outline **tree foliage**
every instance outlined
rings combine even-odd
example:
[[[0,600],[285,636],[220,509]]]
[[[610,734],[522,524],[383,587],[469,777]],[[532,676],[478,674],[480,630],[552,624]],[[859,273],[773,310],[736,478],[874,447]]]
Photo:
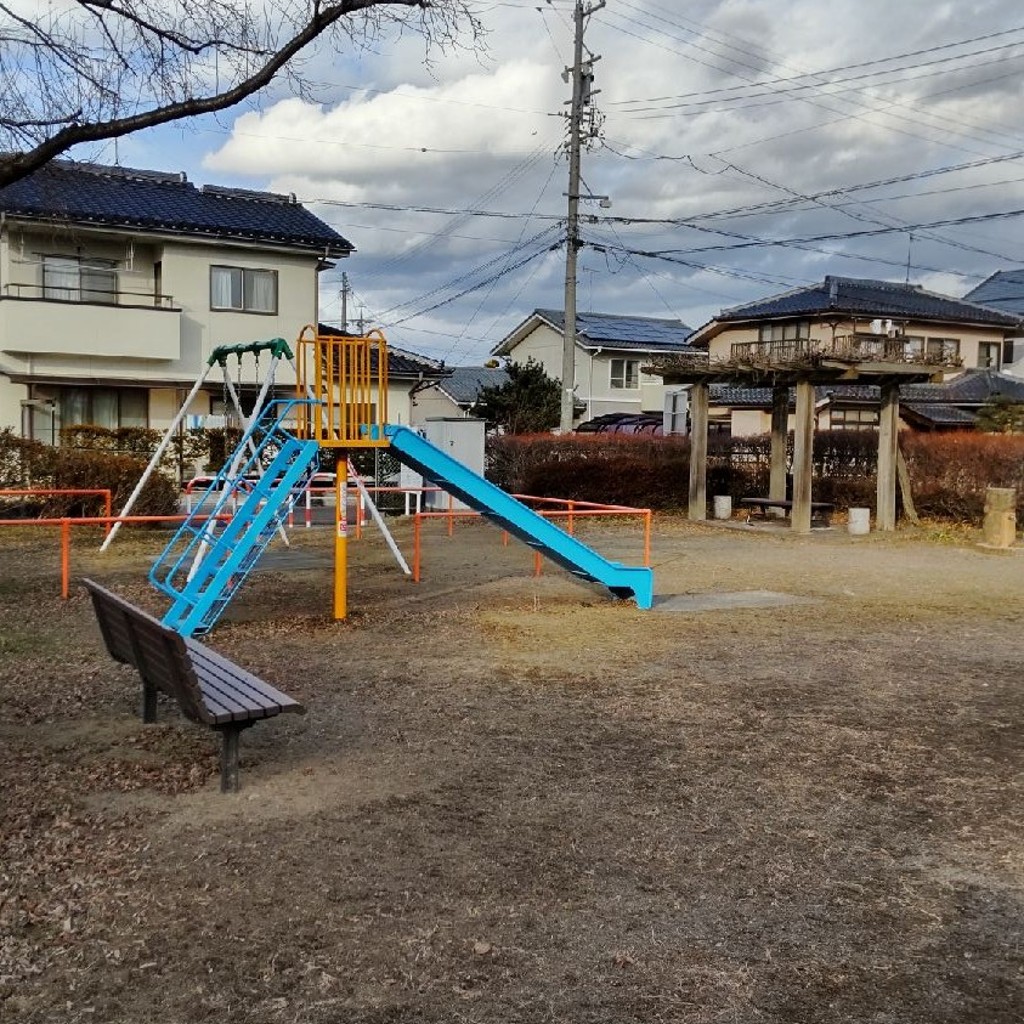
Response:
[[[480,26],[465,0],[277,0],[272,5],[255,0],[78,0],[31,6],[15,0],[0,0],[0,154],[0,187],[25,176],[76,145],[119,137],[149,127],[229,108],[263,89],[280,74],[297,94],[309,95],[309,82],[302,76],[302,62],[318,43],[335,49],[375,47],[388,32],[419,31],[428,43],[443,49],[480,36]]]
[[[509,362],[504,366],[509,378],[503,385],[483,388],[473,408],[473,414],[486,420],[490,427],[512,434],[536,433],[548,430],[559,424],[561,387],[559,380],[548,376],[541,364],[529,357],[525,364]]]
[[[991,433],[1024,433],[1024,403],[1014,401],[1006,396],[998,395],[985,404],[978,412],[976,419],[977,428],[982,432]]]

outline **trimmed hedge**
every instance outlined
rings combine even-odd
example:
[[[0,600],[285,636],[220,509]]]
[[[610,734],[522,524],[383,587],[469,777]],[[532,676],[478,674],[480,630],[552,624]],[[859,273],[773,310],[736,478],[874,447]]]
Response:
[[[111,489],[114,512],[125,502],[146,468],[146,459],[88,450],[50,446],[17,437],[10,429],[0,431],[0,488],[5,489]],[[50,498],[3,500],[0,515],[6,518],[21,516],[41,517],[86,516],[103,514],[97,499],[55,496]],[[153,473],[132,511],[138,515],[173,515],[177,513],[178,488],[174,482],[161,473]]]
[[[901,445],[908,464],[915,504],[922,514],[955,520],[980,521],[984,509],[985,489],[990,486],[1016,488],[1018,520],[1024,519],[1024,436],[957,432],[931,434],[901,435]]]
[[[106,428],[94,425],[74,425],[60,430],[61,447],[118,455],[128,455],[148,462],[159,446],[164,436],[164,432],[153,428],[135,427]],[[160,462],[161,469],[174,470],[180,465],[190,476],[192,465],[198,461],[214,465],[219,469],[226,459],[228,453],[236,447],[242,433],[235,429],[212,428],[208,429],[190,429],[174,435]]]
[[[488,438],[487,477],[514,493],[638,506],[674,512],[688,507],[689,441],[685,438],[662,438],[626,435],[505,435]],[[1024,516],[1024,437],[1004,435],[901,433],[900,442],[907,460],[915,503],[921,514],[967,521],[981,520],[986,486],[1017,487],[1019,512]],[[877,434],[872,431],[833,431],[814,435],[814,500],[828,501],[840,508],[875,505]],[[741,497],[768,494],[771,436],[709,439],[707,495],[729,494],[736,503]]]

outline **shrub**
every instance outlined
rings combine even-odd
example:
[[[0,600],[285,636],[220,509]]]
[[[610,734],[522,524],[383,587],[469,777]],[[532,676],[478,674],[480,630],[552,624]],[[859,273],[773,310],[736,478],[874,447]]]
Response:
[[[985,493],[987,486],[1017,488],[1018,517],[1024,516],[1024,436],[959,432],[909,435],[900,435],[910,475],[915,504],[922,514],[977,522],[983,514]]]
[[[11,489],[31,488],[52,489],[110,489],[115,511],[125,502],[144,472],[146,464],[142,459],[96,451],[50,446],[16,437],[11,430],[0,431],[0,488]],[[148,481],[131,512],[140,515],[174,515],[177,511],[178,488],[175,483],[162,474],[154,473]],[[57,496],[19,502],[21,514],[50,517],[103,514],[95,499]]]
[[[547,435],[490,437],[487,450],[488,477],[511,492],[672,510],[685,508],[688,502],[689,444],[686,438],[660,438],[625,435]],[[922,514],[971,521],[981,519],[986,486],[1017,487],[1019,512],[1024,516],[1024,437],[1003,435],[902,433],[899,439],[907,460],[915,504]],[[875,505],[878,433],[871,431],[834,431],[815,434],[813,462],[815,500],[831,502],[840,508]],[[707,495],[728,494],[736,501],[743,497],[768,493],[770,471],[770,436],[709,439]]]
[[[153,428],[135,427],[106,428],[94,425],[76,425],[60,429],[61,447],[120,455],[129,455],[149,462],[164,437],[164,432]],[[221,429],[192,428],[175,434],[160,460],[160,468],[166,471],[177,471],[180,466],[183,475],[189,475],[195,462],[211,463],[211,442],[217,446],[217,455],[223,455],[214,467],[219,470],[231,449],[225,449],[226,440],[235,448],[241,432]]]

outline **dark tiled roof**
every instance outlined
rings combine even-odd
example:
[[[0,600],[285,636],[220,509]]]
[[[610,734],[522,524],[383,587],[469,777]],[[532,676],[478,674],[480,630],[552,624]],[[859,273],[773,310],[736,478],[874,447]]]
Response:
[[[711,384],[709,388],[709,401],[711,405],[724,405],[735,407],[771,408],[772,402],[772,387],[760,387],[744,388],[727,385]],[[793,403],[793,390],[791,389],[790,402]]]
[[[967,301],[990,307],[1020,317],[1024,317],[1024,270],[1015,270],[1011,271],[998,271],[963,297]]]
[[[686,341],[693,331],[679,319],[646,318],[587,312],[576,314],[577,341],[584,347],[609,347],[625,350],[652,351],[690,351]],[[564,331],[564,310],[538,309],[534,312],[560,331]]]
[[[711,404],[741,407],[770,409],[772,404],[772,387],[753,387],[749,388],[711,384],[709,388],[709,397]],[[830,397],[847,402],[872,402],[877,403],[880,399],[880,390],[876,385],[840,384],[820,385],[815,387],[815,401],[820,402]],[[795,407],[795,389],[791,387],[789,391],[789,405]]]
[[[900,389],[901,404],[956,406],[981,406],[999,395],[1014,402],[1024,402],[1024,380],[989,369],[967,370],[948,382],[933,384],[904,384]],[[712,404],[740,407],[771,409],[772,389],[768,387],[745,388],[711,384],[709,388],[709,398]],[[877,404],[880,400],[880,388],[875,385],[837,383],[815,386],[815,399],[820,402],[828,398],[843,403],[861,402]],[[795,390],[790,388],[789,404],[795,405]]]
[[[973,427],[976,421],[976,417],[974,413],[956,406],[942,403],[928,403],[906,402],[901,404],[901,412],[932,426],[958,426]]]
[[[442,362],[395,347],[388,344],[388,378],[442,378],[448,373]],[[319,334],[334,337],[350,337],[338,329],[320,323]],[[370,372],[374,375],[377,371],[377,349],[375,345],[370,351]]]
[[[198,189],[181,175],[55,160],[31,175],[0,190],[0,210],[19,218],[101,225],[161,233],[223,239],[240,239],[307,250],[330,257],[346,256],[355,247],[341,235],[288,196],[210,186]]]
[[[509,381],[508,374],[504,368],[478,367],[453,367],[448,376],[438,382],[438,388],[454,402],[460,405],[470,405],[475,402],[484,388],[491,387],[501,387]]]
[[[908,401],[946,401],[956,404],[984,404],[998,395],[1016,402],[1024,402],[1024,380],[989,369],[976,369],[967,371],[948,382],[940,384],[913,384],[901,388],[901,396]]]
[[[971,302],[926,291],[918,285],[872,280],[827,276],[823,282],[752,303],[723,310],[716,319],[721,322],[744,320],[819,315],[834,313],[876,318],[918,319],[994,325],[1012,328],[1020,322],[1020,317]]]

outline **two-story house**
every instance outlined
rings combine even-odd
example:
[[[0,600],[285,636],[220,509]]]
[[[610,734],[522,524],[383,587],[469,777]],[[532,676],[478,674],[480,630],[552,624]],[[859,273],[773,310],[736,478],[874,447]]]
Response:
[[[642,367],[658,357],[685,354],[692,351],[687,343],[692,331],[681,320],[636,317],[587,312],[577,314],[575,356],[575,391],[577,408],[584,411],[576,418],[588,420],[607,413],[661,413],[664,405],[665,388],[661,378],[644,373]],[[563,310],[536,309],[493,349],[492,354],[524,363],[531,358],[542,365],[550,378],[561,378],[565,326]]]
[[[61,426],[89,423],[105,426],[167,427],[215,346],[283,337],[291,343],[305,325],[317,323],[319,271],[354,251],[351,243],[289,196],[189,183],[183,175],[58,161],[0,191],[0,424],[41,440],[57,442]],[[427,377],[440,376],[438,363],[394,349],[389,356],[389,407],[393,421],[409,423],[412,391]],[[209,391],[200,394],[189,413],[201,417],[222,412],[222,386],[212,376]],[[236,370],[243,395],[253,396],[259,368],[248,358]],[[295,379],[284,365],[277,379],[286,387]]]
[[[1024,269],[997,271],[979,285],[965,294],[964,299],[969,302],[989,307],[1016,316],[1020,319],[1020,329],[1004,343],[1002,365],[1003,372],[1019,377],[1024,377]]]
[[[821,283],[724,310],[693,333],[689,345],[708,354],[711,365],[765,361],[777,365],[818,355],[865,361],[918,363],[944,366],[949,379],[966,370],[999,371],[1008,339],[1020,334],[1022,316],[932,292],[912,284],[828,276]],[[771,423],[771,389],[712,385],[709,419],[735,435],[767,433]],[[820,389],[816,418],[818,429],[876,427],[879,421],[877,389],[839,384]],[[927,405],[936,403],[942,389],[930,391]]]

